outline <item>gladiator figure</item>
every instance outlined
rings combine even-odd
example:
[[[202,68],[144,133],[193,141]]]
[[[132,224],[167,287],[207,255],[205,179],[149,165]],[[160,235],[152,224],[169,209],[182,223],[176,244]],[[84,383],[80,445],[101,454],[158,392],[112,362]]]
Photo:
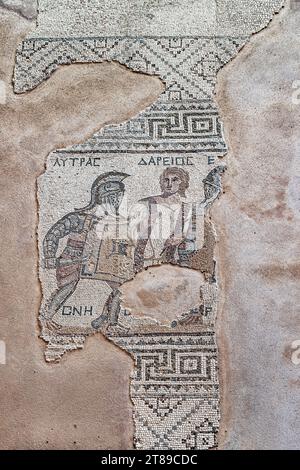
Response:
[[[119,286],[132,275],[133,269],[132,257],[127,237],[122,238],[121,227],[122,222],[119,210],[125,191],[123,180],[130,175],[113,171],[99,176],[94,182],[91,189],[91,201],[85,208],[77,209],[66,215],[53,225],[46,235],[43,244],[45,268],[50,269],[56,269],[57,289],[41,313],[41,320],[45,322],[48,327],[60,327],[52,319],[64,303],[74,292],[80,279],[95,279],[105,282],[111,287],[112,291],[99,318],[93,321],[93,327],[99,329],[108,319],[111,325],[117,324],[119,307]],[[66,245],[61,255],[57,257],[59,242],[68,236]]]

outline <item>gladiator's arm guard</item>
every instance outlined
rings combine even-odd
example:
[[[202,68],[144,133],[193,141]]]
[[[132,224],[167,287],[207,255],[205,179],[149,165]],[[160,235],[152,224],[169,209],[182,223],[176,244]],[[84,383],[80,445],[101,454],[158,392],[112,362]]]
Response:
[[[56,265],[56,253],[58,249],[59,241],[63,238],[71,233],[80,233],[84,228],[84,222],[85,218],[79,214],[75,213],[70,213],[61,219],[56,223],[52,227],[48,232],[45,237],[43,244],[43,249],[45,264],[46,268],[54,268]]]

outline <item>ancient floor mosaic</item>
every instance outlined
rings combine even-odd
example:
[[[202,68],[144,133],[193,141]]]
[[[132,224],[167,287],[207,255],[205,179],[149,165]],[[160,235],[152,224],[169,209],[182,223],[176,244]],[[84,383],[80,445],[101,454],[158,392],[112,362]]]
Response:
[[[135,71],[159,76],[165,84],[165,91],[153,105],[128,122],[103,128],[87,141],[70,148],[56,150],[48,157],[46,171],[38,180],[40,276],[44,294],[40,312],[41,336],[47,344],[45,354],[47,362],[58,361],[65,352],[83,347],[87,336],[100,332],[133,356],[135,364],[130,393],[134,407],[135,447],[145,449],[216,449],[219,423],[219,398],[218,359],[215,329],[218,295],[218,283],[214,252],[216,236],[210,217],[210,208],[221,193],[221,176],[225,169],[226,146],[214,94],[217,72],[237,54],[253,34],[266,26],[283,4],[282,0],[199,0],[195,1],[97,0],[40,0],[38,27],[18,48],[14,81],[15,90],[19,93],[32,89],[50,76],[59,65],[81,62],[117,61]]]

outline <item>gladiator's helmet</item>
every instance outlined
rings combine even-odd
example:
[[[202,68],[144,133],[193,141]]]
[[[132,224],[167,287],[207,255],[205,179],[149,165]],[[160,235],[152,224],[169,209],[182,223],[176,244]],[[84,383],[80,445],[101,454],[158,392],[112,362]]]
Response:
[[[91,191],[91,199],[89,205],[79,210],[89,210],[93,208],[98,204],[103,205],[117,213],[121,204],[124,194],[125,190],[125,186],[123,182],[124,179],[130,175],[125,173],[112,171],[101,175],[95,180],[92,186]]]

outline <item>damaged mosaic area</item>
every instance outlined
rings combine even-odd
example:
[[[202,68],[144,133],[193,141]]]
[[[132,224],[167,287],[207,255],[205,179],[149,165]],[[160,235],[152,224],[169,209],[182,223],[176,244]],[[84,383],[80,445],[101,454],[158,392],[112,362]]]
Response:
[[[33,88],[51,75],[59,65],[80,62],[117,61],[135,71],[159,76],[165,82],[165,90],[156,102],[135,118],[123,124],[107,126],[85,142],[70,148],[57,150],[49,155],[46,170],[38,181],[40,274],[43,296],[40,314],[41,336],[47,344],[45,355],[48,362],[58,361],[67,351],[82,348],[87,336],[100,332],[133,357],[135,366],[132,377],[130,395],[134,406],[135,446],[142,449],[216,449],[220,415],[219,404],[218,358],[215,330],[218,295],[215,255],[216,234],[210,218],[210,208],[221,193],[221,176],[225,169],[226,146],[214,94],[217,73],[247,42],[252,34],[266,26],[284,2],[278,0],[224,1],[199,0],[192,3],[160,0],[156,2],[134,0],[129,2],[40,0],[38,27],[18,48],[14,81],[16,92],[21,93]]]

